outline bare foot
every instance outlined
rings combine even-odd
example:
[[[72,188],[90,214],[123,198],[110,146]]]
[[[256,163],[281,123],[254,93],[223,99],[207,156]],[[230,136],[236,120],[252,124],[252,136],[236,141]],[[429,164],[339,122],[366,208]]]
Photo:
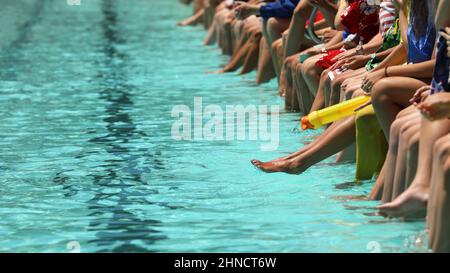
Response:
[[[216,42],[214,38],[214,35],[209,35],[209,36],[205,38],[204,43],[205,46],[209,46],[214,44]]]
[[[221,74],[225,73],[225,70],[224,69],[220,69],[222,70],[210,71],[204,72],[207,74]]]
[[[389,203],[384,204],[378,207],[380,214],[386,216],[395,218],[402,217],[408,217],[415,216],[419,214],[423,215],[426,210],[429,192],[428,187],[420,185],[413,185],[393,201]]]
[[[286,156],[281,157],[270,161],[270,162],[274,163],[276,162],[289,160],[294,158],[300,155],[304,152],[305,152],[305,149],[301,149],[301,150],[290,154]],[[265,164],[266,162],[259,161],[259,160],[254,159],[250,161],[253,165],[257,164],[262,165],[260,164]]]
[[[186,26],[190,23],[186,21],[180,21],[179,23],[178,21],[176,25],[179,26]]]
[[[284,172],[284,173],[293,174],[299,174],[305,171],[307,169],[301,164],[290,160],[278,161],[262,162],[258,160],[251,160],[252,164],[259,169],[267,173]]]

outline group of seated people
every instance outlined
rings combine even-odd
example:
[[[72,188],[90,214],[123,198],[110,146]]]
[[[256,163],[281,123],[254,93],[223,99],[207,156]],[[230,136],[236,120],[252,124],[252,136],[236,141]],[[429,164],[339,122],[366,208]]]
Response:
[[[224,73],[239,70],[241,74],[257,70],[256,83],[261,84],[276,78],[279,88],[279,95],[284,97],[286,110],[299,112],[304,115],[362,95],[370,95],[370,101],[355,110],[355,114],[331,124],[315,140],[292,154],[267,162],[252,160],[253,165],[265,172],[283,172],[298,175],[315,164],[338,153],[338,161],[356,160],[356,181],[377,179],[368,199],[383,201],[378,208],[381,215],[392,218],[411,218],[426,217],[430,246],[436,252],[450,252],[450,198],[446,194],[450,187],[450,49],[450,0],[278,0],[274,1],[180,0],[185,3],[193,2],[194,15],[178,24],[182,26],[201,24],[208,30],[205,45],[217,43],[223,53],[231,55],[229,63],[216,73]]]

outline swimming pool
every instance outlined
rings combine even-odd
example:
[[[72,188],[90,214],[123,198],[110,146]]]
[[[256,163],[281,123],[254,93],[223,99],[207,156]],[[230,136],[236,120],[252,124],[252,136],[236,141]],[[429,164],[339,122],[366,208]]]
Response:
[[[296,149],[312,139],[317,132],[299,132],[297,114],[280,113],[280,147],[277,152],[261,152],[258,141],[211,142],[207,141],[176,141],[171,138],[172,107],[181,104],[192,106],[194,96],[202,97],[204,103],[222,105],[251,104],[282,105],[282,100],[277,97],[275,83],[259,86],[253,85],[254,73],[248,76],[204,74],[227,61],[214,47],[204,48],[201,41],[206,33],[199,28],[176,28],[175,22],[189,15],[192,10],[173,0],[81,0],[80,6],[70,6],[63,0],[35,0],[36,4],[22,25],[10,29],[11,42],[0,50],[0,227],[0,252],[346,252],[426,252],[423,222],[408,223],[388,220],[373,215],[375,202],[343,200],[340,196],[368,194],[373,182],[343,190],[334,186],[352,180],[354,176],[354,164],[334,165],[332,159],[322,162],[299,176],[260,173],[248,161],[253,158],[270,159]]]

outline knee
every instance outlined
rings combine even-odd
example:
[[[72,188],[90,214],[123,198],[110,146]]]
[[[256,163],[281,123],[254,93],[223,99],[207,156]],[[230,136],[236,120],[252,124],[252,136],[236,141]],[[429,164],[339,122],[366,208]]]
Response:
[[[295,72],[296,74],[301,76],[303,72],[302,73],[303,69],[303,64],[302,64],[299,62],[298,62],[295,67],[294,70],[295,68]]]
[[[204,0],[203,3],[203,5],[204,9],[208,9],[212,8],[212,6],[209,0]]]
[[[286,29],[282,34],[282,40],[284,44],[287,39],[289,34],[289,29]]]
[[[411,155],[418,155],[419,148],[420,134],[421,133],[414,132],[410,132],[410,134],[407,134],[408,141],[407,145],[408,147],[408,151],[410,154]]]
[[[408,143],[410,138],[417,132],[417,134],[420,130],[420,125],[418,128],[416,125],[415,127],[413,122],[408,121],[401,126],[399,134],[401,139],[407,143]]]
[[[303,76],[307,77],[316,78],[318,77],[317,72],[315,66],[315,62],[311,61],[312,60],[308,60],[303,64],[303,68],[302,70]]]
[[[254,28],[252,24],[248,23],[242,23],[242,28],[244,33],[250,34],[252,33]],[[246,21],[242,21],[240,22],[244,22]]]
[[[408,107],[402,110],[398,113],[396,117],[397,119],[401,118],[418,113],[418,112],[414,106],[409,106],[411,107]]]
[[[327,69],[323,71],[320,76],[321,82],[322,80],[324,84],[328,84],[330,83],[328,75],[329,71],[329,69],[328,71]]]
[[[384,78],[375,83],[375,84],[372,88],[371,93],[372,101],[374,104],[383,102],[387,97],[387,96],[389,89],[389,85],[390,83],[388,79],[386,78]]]
[[[352,92],[351,98],[355,98],[361,96],[365,95],[364,94],[363,90],[359,88],[358,87],[355,91],[354,89],[349,91],[353,91]]]
[[[302,3],[301,1],[296,7],[293,13],[293,14],[294,19],[302,18],[303,17],[306,19],[311,9],[311,6],[306,2]]]
[[[331,86],[332,84],[332,82],[328,75],[328,70],[325,70],[327,71],[322,73],[322,79],[325,87],[326,86]],[[330,88],[325,88],[325,90],[327,90]]]
[[[448,143],[448,139],[444,138],[440,138],[434,143],[433,148],[434,155],[436,155],[440,161],[441,162],[445,162],[449,156],[450,148]]]
[[[227,16],[224,20],[223,22],[223,26],[226,28],[231,28],[232,23],[232,19],[231,18]]]
[[[284,63],[285,67],[289,69],[295,68],[298,62],[298,56],[296,55],[292,55],[294,56],[291,56],[287,58],[286,59]]]
[[[393,146],[393,148],[397,148],[399,135],[400,135],[400,131],[404,123],[400,119],[396,119],[392,124],[390,130],[390,134],[389,145]]]
[[[267,28],[268,32],[274,32],[278,27],[278,20],[276,18],[272,17],[267,20]]]

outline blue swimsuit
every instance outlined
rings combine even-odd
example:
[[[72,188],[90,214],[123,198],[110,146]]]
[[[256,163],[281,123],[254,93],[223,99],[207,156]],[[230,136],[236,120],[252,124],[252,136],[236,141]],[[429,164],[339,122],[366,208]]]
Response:
[[[431,60],[435,42],[436,36],[436,32],[435,27],[433,23],[429,23],[427,27],[426,32],[417,39],[414,32],[414,20],[411,20],[408,30],[408,63],[420,63],[426,61]]]
[[[281,18],[288,18],[292,17],[294,11],[296,6],[299,2],[301,0],[280,0],[266,4],[260,7],[260,14],[262,18],[267,19],[272,17]]]
[[[444,91],[450,92],[450,84],[449,80],[450,68],[450,59],[447,55],[447,49],[446,40],[444,37],[440,36],[437,47],[436,64],[432,84],[431,94],[442,92],[446,92]]]

